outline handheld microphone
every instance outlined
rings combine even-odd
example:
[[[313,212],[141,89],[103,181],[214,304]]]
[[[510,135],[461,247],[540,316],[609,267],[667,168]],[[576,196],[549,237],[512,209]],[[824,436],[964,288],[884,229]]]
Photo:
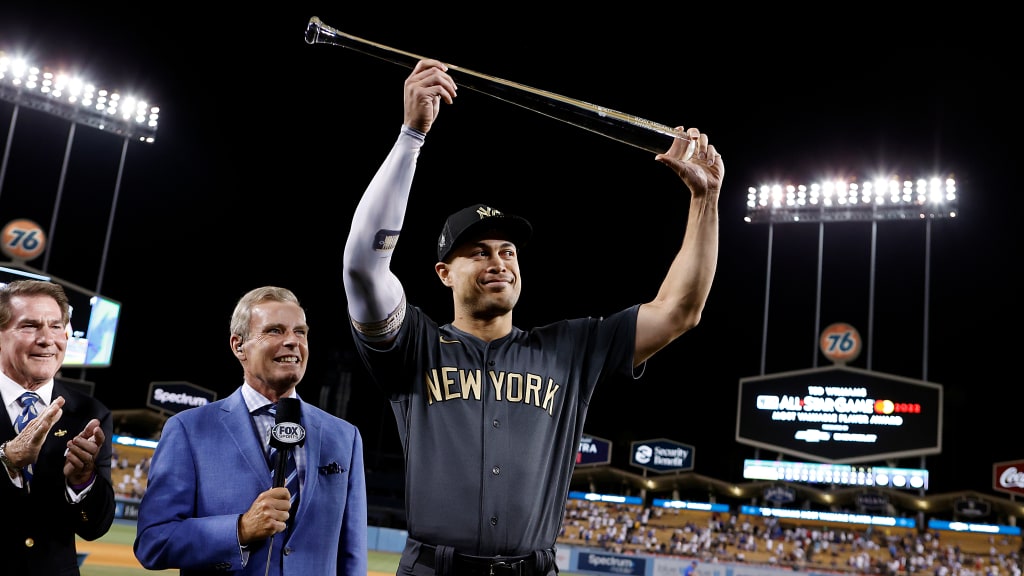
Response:
[[[270,445],[276,449],[275,473],[273,487],[284,487],[286,480],[288,456],[296,447],[304,444],[306,433],[301,423],[301,402],[296,398],[280,398],[277,403],[275,423],[271,429],[270,440]],[[269,574],[273,545],[269,545],[267,553],[267,562],[265,576]],[[295,516],[289,516],[289,526],[291,519]],[[269,538],[272,544],[274,536]],[[293,492],[292,497],[296,497]]]
[[[277,449],[277,459],[275,466],[274,488],[285,486],[287,452],[293,452],[296,446],[304,445],[306,433],[304,428],[301,424],[301,401],[296,398],[280,398],[277,403],[277,410],[274,425],[271,430],[270,445]]]

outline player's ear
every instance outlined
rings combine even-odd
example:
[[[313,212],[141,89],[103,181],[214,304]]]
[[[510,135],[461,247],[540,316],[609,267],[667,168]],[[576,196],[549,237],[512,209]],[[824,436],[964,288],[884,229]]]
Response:
[[[450,276],[450,270],[448,264],[444,262],[437,262],[435,265],[435,271],[442,283],[446,286],[450,286],[449,280]]]

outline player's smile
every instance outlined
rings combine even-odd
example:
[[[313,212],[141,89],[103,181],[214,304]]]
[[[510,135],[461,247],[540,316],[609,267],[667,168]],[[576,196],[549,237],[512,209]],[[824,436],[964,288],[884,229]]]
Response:
[[[482,284],[489,289],[498,289],[511,288],[514,283],[515,278],[511,276],[507,277],[504,277],[488,279],[483,280]]]

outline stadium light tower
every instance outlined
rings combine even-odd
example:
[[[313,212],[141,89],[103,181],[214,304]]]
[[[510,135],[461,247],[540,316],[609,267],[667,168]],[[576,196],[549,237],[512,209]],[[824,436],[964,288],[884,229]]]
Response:
[[[867,350],[867,371],[872,370],[872,354],[877,227],[879,221],[925,221],[924,313],[922,379],[927,382],[929,310],[931,221],[942,218],[955,218],[958,214],[958,198],[955,178],[931,177],[912,180],[895,177],[877,178],[860,184],[855,180],[833,180],[807,185],[766,185],[748,188],[746,221],[752,223],[768,222],[769,228],[761,360],[761,376],[765,375],[769,299],[774,223],[818,223],[818,256],[813,367],[817,368],[820,327],[824,224],[831,222],[870,222],[872,227]],[[926,468],[922,454],[920,468]]]
[[[869,180],[860,185],[856,180],[842,179],[802,185],[765,185],[748,188],[746,223],[769,223],[768,266],[765,293],[765,307],[762,343],[761,374],[764,375],[768,319],[768,296],[770,287],[773,229],[775,223],[819,223],[818,279],[815,328],[817,333],[820,329],[821,279],[824,224],[831,222],[871,222],[872,227],[867,368],[871,369],[871,335],[874,313],[874,286],[877,228],[878,221],[924,221],[926,225],[924,339],[923,379],[927,380],[927,354],[931,227],[932,220],[957,217],[958,199],[956,183],[953,177],[931,177],[912,180],[893,176]],[[812,367],[818,365],[818,342],[816,337]]]
[[[19,111],[22,106],[70,121],[70,126],[57,196],[48,235],[51,248],[66,173],[76,128],[79,124],[120,136],[124,138],[100,268],[96,292],[100,293],[113,222],[127,150],[128,143],[133,140],[145,143],[154,143],[160,112],[159,107],[151,106],[147,101],[131,96],[123,96],[117,91],[97,88],[94,84],[65,72],[56,72],[33,65],[23,58],[11,57],[0,50],[0,99],[14,104],[12,118],[0,168],[0,194],[2,190]],[[42,271],[47,269],[51,249],[47,249]]]

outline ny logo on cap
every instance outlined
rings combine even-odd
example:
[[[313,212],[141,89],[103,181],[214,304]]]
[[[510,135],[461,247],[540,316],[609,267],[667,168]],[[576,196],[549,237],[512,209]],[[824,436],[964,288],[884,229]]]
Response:
[[[491,208],[487,206],[481,206],[477,208],[477,213],[481,219],[498,216],[502,216],[502,212],[498,210]]]

